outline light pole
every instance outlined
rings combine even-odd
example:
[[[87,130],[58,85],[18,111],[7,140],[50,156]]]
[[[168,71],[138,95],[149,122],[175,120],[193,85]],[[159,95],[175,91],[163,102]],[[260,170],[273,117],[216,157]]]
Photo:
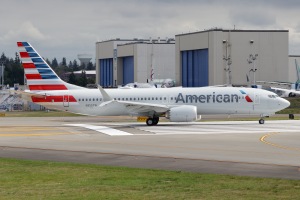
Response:
[[[226,82],[227,86],[230,86],[232,84],[231,81],[231,66],[232,62],[230,52],[231,52],[230,49],[231,45],[229,41],[227,40],[223,40],[223,44],[225,47],[225,52],[223,56],[223,60],[224,60],[226,65],[224,69],[226,73]]]
[[[251,71],[252,73],[253,71],[253,85],[256,85],[255,73],[257,70],[255,63],[256,60],[258,56],[258,54],[253,54],[255,53],[251,54],[250,53],[248,60],[247,58],[248,64],[250,64],[251,65],[252,63],[252,69],[249,70],[249,76]],[[252,53],[253,51],[253,46],[254,40],[250,40],[250,44],[252,47]]]

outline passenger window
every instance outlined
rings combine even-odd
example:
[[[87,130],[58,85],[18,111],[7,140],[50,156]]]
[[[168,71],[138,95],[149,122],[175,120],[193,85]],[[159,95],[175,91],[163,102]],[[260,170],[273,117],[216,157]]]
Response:
[[[132,99],[133,98],[130,98],[130,102]]]
[[[160,100],[162,100],[162,97],[160,97]]]

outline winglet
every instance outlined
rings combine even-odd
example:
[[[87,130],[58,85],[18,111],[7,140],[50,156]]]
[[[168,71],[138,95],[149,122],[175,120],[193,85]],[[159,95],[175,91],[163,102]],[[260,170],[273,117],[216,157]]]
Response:
[[[111,98],[103,88],[98,84],[98,88],[103,98],[104,103],[105,102],[107,101],[111,101],[114,99],[112,98]]]

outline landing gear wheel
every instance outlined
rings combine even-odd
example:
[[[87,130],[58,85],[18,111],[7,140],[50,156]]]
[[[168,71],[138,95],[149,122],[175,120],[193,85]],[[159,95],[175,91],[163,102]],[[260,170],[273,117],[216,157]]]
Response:
[[[159,121],[159,117],[154,117],[153,120],[154,124],[153,122],[153,125],[157,125]]]
[[[264,124],[264,119],[260,119],[259,122],[259,124]]]
[[[152,117],[154,118],[149,118],[146,120],[146,124],[149,126],[157,125],[159,121],[159,117]]]
[[[151,126],[155,124],[153,118],[149,118],[146,120],[146,124],[149,126]]]

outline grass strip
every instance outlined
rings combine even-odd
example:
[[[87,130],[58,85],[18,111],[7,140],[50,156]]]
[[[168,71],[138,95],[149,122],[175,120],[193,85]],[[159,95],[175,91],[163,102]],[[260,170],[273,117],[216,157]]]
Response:
[[[268,178],[259,178],[236,176],[193,173],[174,171],[169,171],[127,168],[123,167],[111,167],[87,164],[77,164],[42,161],[34,161],[0,158],[0,199],[74,199],[156,199],[258,199],[298,199],[300,196],[300,181]]]

